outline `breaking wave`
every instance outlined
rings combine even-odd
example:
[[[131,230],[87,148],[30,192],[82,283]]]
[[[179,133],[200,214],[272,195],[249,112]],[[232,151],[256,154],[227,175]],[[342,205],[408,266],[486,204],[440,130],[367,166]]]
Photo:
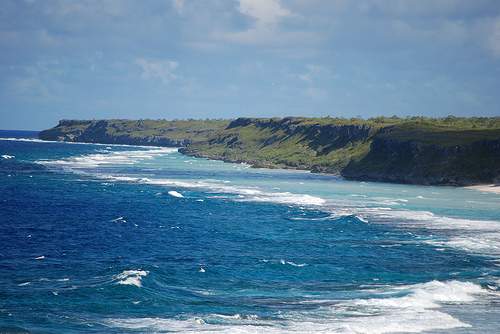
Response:
[[[201,189],[209,192],[241,195],[242,197],[233,199],[239,201],[268,202],[283,204],[309,205],[320,206],[327,202],[322,198],[305,194],[298,194],[287,192],[276,192],[266,191],[257,187],[248,187],[228,185],[227,183],[214,182],[207,180],[186,180],[164,179],[156,179],[125,176],[101,175],[99,177],[114,181],[134,182],[153,185],[177,187],[196,189]]]
[[[132,285],[138,287],[142,287],[142,278],[147,276],[149,273],[148,271],[140,270],[126,270],[122,272],[121,273],[114,276],[114,280],[116,280],[118,284],[125,285]]]
[[[169,331],[187,333],[309,333],[317,332],[322,333],[354,334],[363,333],[377,334],[394,333],[418,333],[431,330],[443,330],[455,328],[466,328],[471,326],[442,311],[443,306],[470,303],[475,301],[478,296],[491,294],[490,292],[473,283],[454,281],[443,282],[432,281],[427,283],[385,288],[373,292],[382,297],[375,298],[355,299],[347,301],[310,300],[307,304],[319,304],[318,308],[313,311],[281,313],[274,318],[261,318],[255,315],[232,315],[210,314],[203,316],[187,316],[183,318],[142,318],[106,319],[104,325],[117,328],[138,330],[142,332],[159,331]]]
[[[57,167],[75,171],[109,165],[132,165],[140,161],[153,158],[157,156],[177,152],[178,148],[154,148],[156,149],[144,150],[124,151],[120,151],[101,153],[92,154],[81,156],[58,160],[40,160],[36,162],[49,167]]]

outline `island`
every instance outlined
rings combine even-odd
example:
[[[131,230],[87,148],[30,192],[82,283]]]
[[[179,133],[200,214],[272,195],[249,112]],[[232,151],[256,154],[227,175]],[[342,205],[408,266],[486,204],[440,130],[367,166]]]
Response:
[[[392,182],[410,184],[467,186],[485,184],[495,184],[500,182],[500,117],[457,117],[451,116],[443,118],[409,117],[395,117],[357,118],[308,118],[304,117],[215,119],[199,120],[61,120],[56,127],[39,132],[39,138],[44,140],[113,144],[164,146],[179,147],[180,152],[190,156],[234,162],[246,162],[254,167],[302,169],[313,172],[335,174],[351,180]]]

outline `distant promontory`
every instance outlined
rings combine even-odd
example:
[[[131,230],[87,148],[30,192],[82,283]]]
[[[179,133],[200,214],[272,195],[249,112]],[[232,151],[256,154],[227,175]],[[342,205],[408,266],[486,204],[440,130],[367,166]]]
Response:
[[[337,174],[352,180],[359,180],[431,185],[453,185],[460,186],[500,182],[500,117],[459,118],[450,116],[445,118],[433,118],[415,117],[408,118],[382,117],[368,119],[320,118],[289,117],[283,118],[241,118],[230,120],[63,120],[53,128],[40,132],[39,137],[44,140],[115,144],[167,146],[181,147],[180,152],[192,156],[235,162],[247,162],[255,167],[278,168],[290,168]]]

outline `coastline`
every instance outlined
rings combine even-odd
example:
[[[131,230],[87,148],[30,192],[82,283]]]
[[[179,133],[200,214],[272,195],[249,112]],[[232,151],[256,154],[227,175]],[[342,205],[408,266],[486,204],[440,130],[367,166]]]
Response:
[[[252,168],[277,169],[306,172],[332,176],[341,178],[347,181],[355,181],[362,182],[366,181],[378,183],[396,184],[407,185],[425,186],[448,187],[452,187],[468,189],[489,193],[500,194],[500,184],[484,184],[462,185],[450,183],[451,184],[430,184],[416,183],[394,182],[379,180],[374,180],[354,179],[348,178],[338,173],[325,172],[319,169],[309,168],[302,168],[294,166],[290,166],[285,164],[274,164],[270,162],[266,162],[265,164],[255,160],[250,160],[248,161],[236,159],[235,160],[222,157],[212,156],[199,153],[192,153],[181,147],[178,152],[186,156],[206,159],[226,162],[227,163],[240,163],[249,165]]]
[[[251,160],[247,161],[238,159],[231,159],[203,154],[198,152],[194,153],[188,151],[183,147],[169,146],[169,147],[178,149],[178,152],[189,157],[201,158],[232,163],[236,163],[247,164],[251,168],[278,169],[282,169],[291,171],[315,173],[333,176],[342,178],[346,180],[357,181],[366,181],[364,180],[356,180],[347,178],[338,173],[325,172],[312,168],[302,168],[295,166],[291,166],[284,164],[275,164],[271,162],[262,163],[262,162],[255,160]],[[29,141],[52,143],[83,144],[105,145],[112,146],[131,147],[154,148],[163,148],[167,146],[141,145],[119,144],[112,144],[78,141],[56,140],[47,140],[36,138],[0,138],[0,140]],[[453,186],[488,193],[500,194],[500,184],[480,184],[470,185],[438,184],[427,184],[429,186]],[[405,184],[426,185],[426,184],[412,183],[396,182],[378,181],[372,180],[370,182],[400,184]]]
[[[302,170],[317,173],[339,175],[348,180],[421,185],[468,186],[494,183],[500,174],[500,120],[492,119],[453,118],[439,119],[400,118],[354,119],[287,117],[283,118],[239,118],[232,120],[129,120],[122,119],[100,120],[61,120],[55,127],[39,132],[39,139],[58,141],[169,147],[180,147],[179,151],[185,155],[237,163],[246,163],[255,168]]]
[[[463,187],[466,189],[469,189],[478,191],[491,193],[500,194],[500,184],[485,184],[481,185],[477,185]]]

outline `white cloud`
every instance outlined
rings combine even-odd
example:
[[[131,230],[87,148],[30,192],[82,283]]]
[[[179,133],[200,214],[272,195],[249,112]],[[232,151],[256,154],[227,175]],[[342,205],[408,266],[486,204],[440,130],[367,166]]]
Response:
[[[146,79],[159,79],[162,83],[167,84],[177,79],[179,77],[174,73],[179,65],[179,63],[175,61],[166,59],[164,60],[150,60],[143,58],[138,58],[135,62],[142,70],[141,78]]]
[[[290,11],[282,6],[279,0],[240,0],[238,10],[243,14],[252,18],[256,20],[256,26],[265,25],[273,25],[279,22],[281,18],[292,15]]]
[[[279,29],[279,24],[285,17],[292,17],[295,15],[289,10],[281,5],[280,0],[239,0],[239,5],[237,9],[239,13],[253,20],[251,27],[243,31],[222,33],[220,36],[216,36],[228,41],[247,44],[275,44],[273,43],[285,44],[305,37],[303,33],[286,32]]]

